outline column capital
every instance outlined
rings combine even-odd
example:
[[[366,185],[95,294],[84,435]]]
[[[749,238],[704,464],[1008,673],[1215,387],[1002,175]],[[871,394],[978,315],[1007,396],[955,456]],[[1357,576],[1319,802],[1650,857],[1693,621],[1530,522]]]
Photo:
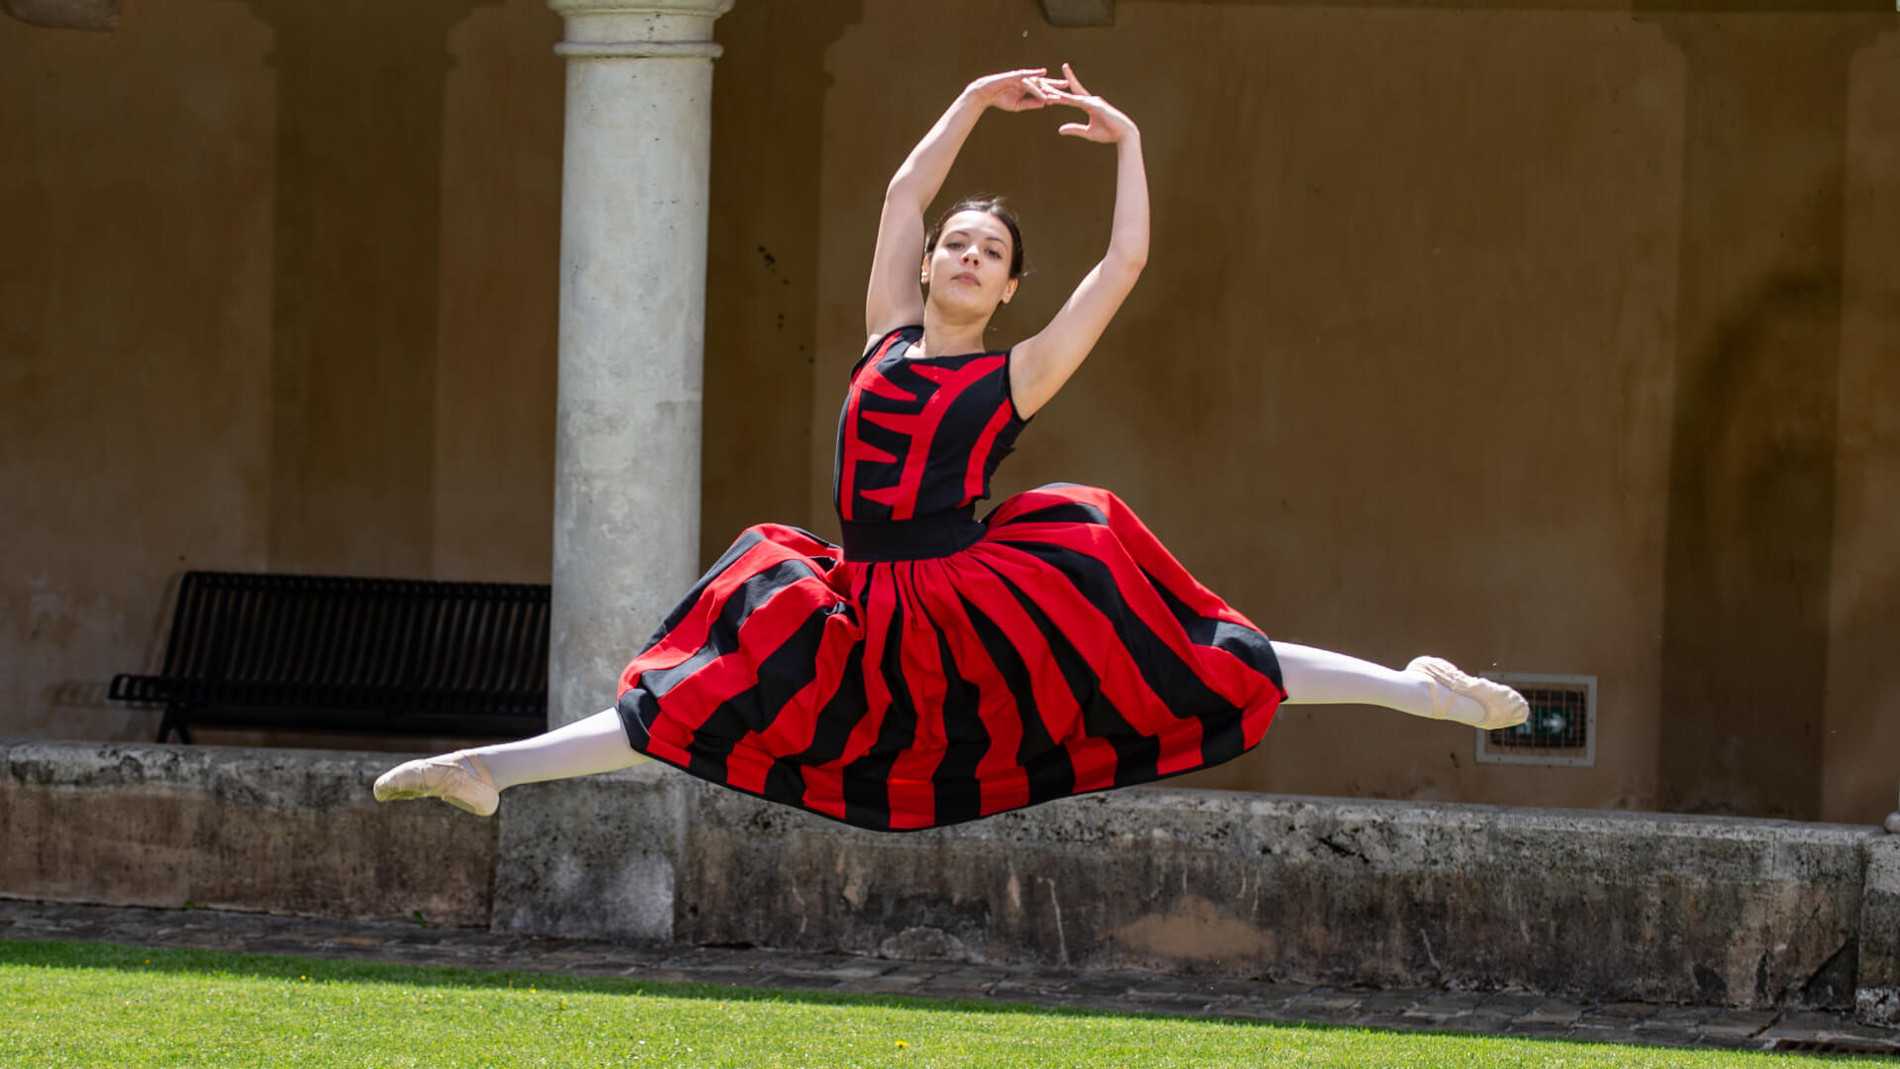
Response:
[[[678,15],[716,18],[730,11],[736,0],[548,0],[549,7],[564,17],[580,15]]]
[[[71,29],[110,33],[117,29],[123,0],[4,0],[0,5],[1,10],[25,23],[46,28]]]
[[[735,0],[547,0],[549,7],[565,19],[567,39],[555,46],[558,55],[570,58],[716,58],[724,50],[711,39],[713,21],[730,10]]]
[[[1115,0],[1041,0],[1041,6],[1045,20],[1053,27],[1112,27],[1115,22]]]

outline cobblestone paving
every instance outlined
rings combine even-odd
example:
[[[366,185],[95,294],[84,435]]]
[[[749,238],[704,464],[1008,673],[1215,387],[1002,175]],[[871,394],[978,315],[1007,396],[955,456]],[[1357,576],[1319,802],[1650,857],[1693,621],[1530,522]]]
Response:
[[[215,911],[120,908],[0,900],[0,939],[84,941],[448,966],[873,995],[894,994],[1122,1012],[1208,1016],[1402,1030],[1497,1034],[1611,1043],[1900,1056],[1900,1032],[1863,1026],[1846,1014],[1631,1003],[1588,1004],[1522,993],[1328,987],[1286,982],[1190,978],[1144,973],[895,961],[838,954],[808,954],[756,949],[627,946],[395,923],[287,917]]]

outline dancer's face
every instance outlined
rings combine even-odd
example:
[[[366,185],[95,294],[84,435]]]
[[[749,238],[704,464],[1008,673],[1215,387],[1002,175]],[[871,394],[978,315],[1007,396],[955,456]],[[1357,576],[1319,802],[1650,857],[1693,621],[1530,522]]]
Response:
[[[985,211],[965,210],[946,219],[937,243],[923,263],[922,282],[929,287],[929,299],[946,307],[987,316],[1013,296],[1019,280],[1008,277],[1013,252],[1009,230],[1001,220]]]

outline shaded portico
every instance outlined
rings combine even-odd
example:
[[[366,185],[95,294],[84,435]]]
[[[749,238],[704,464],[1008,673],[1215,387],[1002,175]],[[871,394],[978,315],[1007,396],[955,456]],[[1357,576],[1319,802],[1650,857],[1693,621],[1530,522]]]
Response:
[[[1282,633],[1394,660],[1414,641],[1519,668],[1600,673],[1604,717],[1596,769],[1548,774],[1468,766],[1469,742],[1283,725],[1272,747],[1212,786],[1596,806],[1652,806],[1865,819],[1890,793],[1894,544],[1894,393],[1888,308],[1890,10],[1869,2],[1504,0],[1483,4],[989,2],[955,18],[930,5],[816,0],[792,9],[711,4],[551,5],[572,23],[557,67],[550,4],[350,5],[330,22],[281,0],[151,4],[10,0],[11,15],[111,35],[28,29],[9,19],[13,100],[8,324],[35,398],[5,444],[18,456],[57,457],[91,477],[18,482],[34,575],[9,589],[39,638],[8,636],[20,731],[104,738],[134,717],[72,712],[87,674],[137,666],[173,569],[200,565],[547,581],[573,613],[557,649],[560,722],[611,701],[611,677],[705,562],[745,523],[778,518],[824,530],[830,425],[882,177],[979,55],[1008,65],[1067,56],[1114,71],[1152,58],[1173,75],[1123,79],[1157,146],[1158,259],[1103,350],[1005,474],[1082,479],[1125,490],[1196,572]],[[963,169],[1031,200],[1033,277],[1013,330],[1094,251],[1102,177],[1032,119],[984,125]],[[132,405],[161,407],[211,395],[242,424],[226,436],[120,432]],[[708,199],[700,167],[714,25],[727,48]],[[1503,458],[1462,430],[1485,401],[1528,448]],[[148,518],[137,541],[83,525],[105,503]],[[1450,477],[1480,515],[1450,517],[1421,482]],[[1196,110],[1211,98],[1268,144],[1258,151]],[[1166,358],[1181,350],[1209,355],[1207,390]],[[1555,403],[1561,437],[1510,412]],[[162,484],[176,515],[124,489]],[[121,366],[159,372],[112,394]],[[1201,75],[1173,58],[1214,49]],[[114,129],[128,97],[155,102]],[[945,48],[905,53],[920,32]]]

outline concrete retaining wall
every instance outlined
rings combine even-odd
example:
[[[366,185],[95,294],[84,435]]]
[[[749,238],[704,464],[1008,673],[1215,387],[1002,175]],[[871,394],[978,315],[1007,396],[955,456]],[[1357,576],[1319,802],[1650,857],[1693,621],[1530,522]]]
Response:
[[[386,755],[320,751],[0,740],[0,895],[63,901],[176,908],[182,905],[340,917],[398,919],[419,913],[430,922],[466,926],[489,923],[496,858],[496,827],[438,805],[394,809],[373,803],[368,785],[391,762]]]
[[[1587,999],[1627,998],[1750,1006],[1855,1007],[1870,1020],[1893,1021],[1900,990],[1900,839],[1870,827],[1722,818],[1289,797],[1152,788],[1074,799],[955,828],[901,835],[867,833],[725,792],[659,767],[509,791],[499,820],[487,823],[436,805],[374,806],[367,786],[388,755],[36,742],[1,744],[0,827],[8,838],[0,895],[170,906],[182,903],[352,916],[408,916],[566,937],[759,946],[924,958],[1376,984],[1519,988]]]
[[[1148,788],[1066,801],[951,829],[903,835],[867,833],[743,798],[658,769],[511,791],[503,820],[496,927],[577,936],[766,946],[912,957],[1396,985],[1506,986],[1565,995],[1755,1006],[1852,1006],[1855,1000],[1866,847],[1885,838],[1878,828],[1742,819],[1267,796]]]

